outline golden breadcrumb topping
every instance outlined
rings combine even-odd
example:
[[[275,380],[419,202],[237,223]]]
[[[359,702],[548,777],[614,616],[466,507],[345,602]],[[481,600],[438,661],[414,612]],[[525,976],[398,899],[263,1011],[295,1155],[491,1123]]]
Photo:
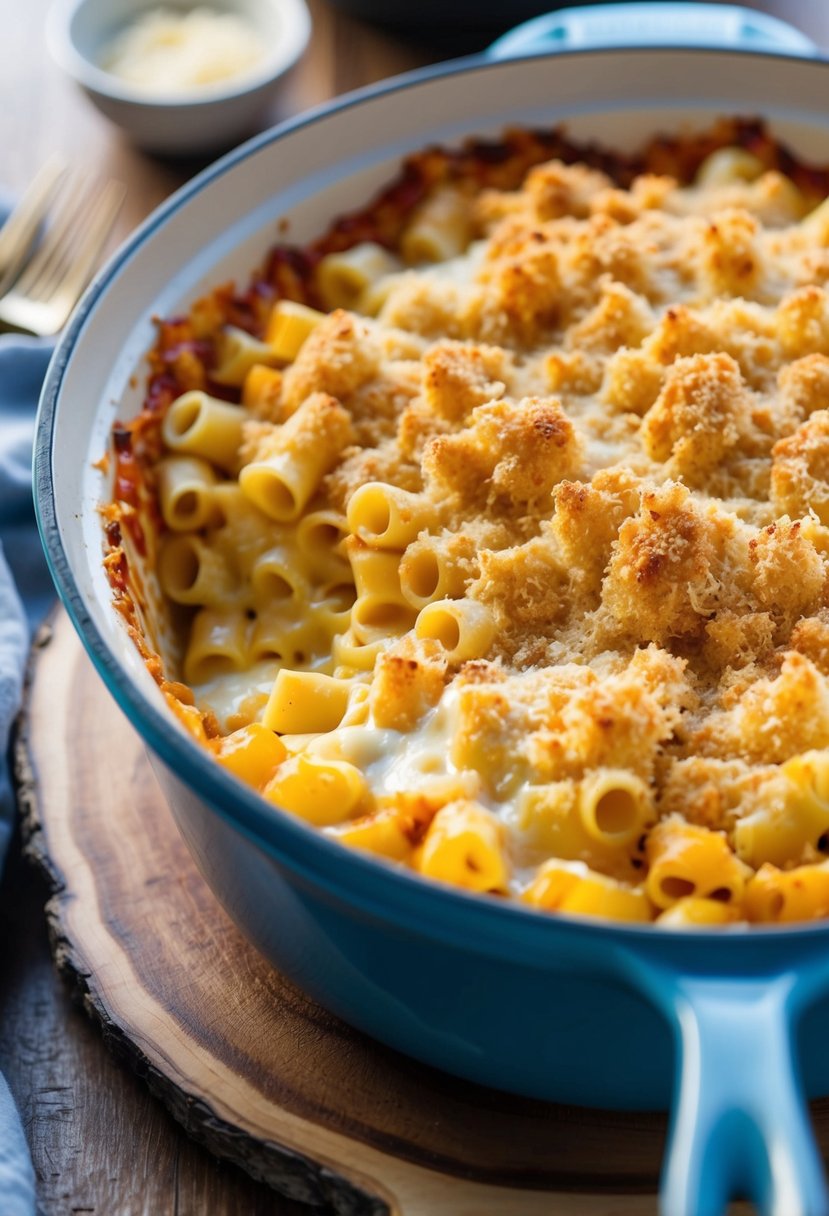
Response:
[[[312,668],[352,688],[334,729],[296,728],[299,748],[323,763],[352,767],[367,778],[341,822],[315,820],[342,839],[475,889],[519,894],[541,908],[691,924],[829,914],[829,888],[821,871],[829,827],[829,667],[829,218],[779,170],[727,173],[709,164],[690,186],[664,174],[642,173],[625,189],[596,167],[552,161],[532,167],[518,188],[441,193],[439,205],[463,236],[451,257],[387,269],[353,303],[319,318],[284,371],[270,380],[266,407],[250,404],[241,442],[239,484],[245,493],[286,451],[318,480],[303,502],[295,536],[314,512],[330,513],[334,569],[318,596],[323,604],[353,582],[357,588],[316,652],[307,638],[292,657],[269,654],[278,667]],[[388,518],[352,506],[374,483],[382,483]],[[291,805],[290,767],[264,791],[278,805]],[[310,585],[309,559],[280,523],[279,536]],[[237,589],[224,598],[263,620],[269,610]],[[805,866],[813,903],[781,879]],[[264,694],[225,725],[262,721]],[[448,843],[467,832],[475,844],[459,862]],[[202,703],[221,702],[221,685],[202,679]],[[210,524],[208,545],[232,550]],[[575,879],[590,886],[590,899],[573,896]]]

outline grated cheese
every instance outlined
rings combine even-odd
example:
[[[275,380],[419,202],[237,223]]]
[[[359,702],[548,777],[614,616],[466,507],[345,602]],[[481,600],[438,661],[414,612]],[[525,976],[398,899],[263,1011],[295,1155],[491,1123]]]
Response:
[[[199,7],[183,13],[161,8],[147,11],[126,27],[108,46],[101,60],[101,66],[125,82],[148,92],[173,93],[203,88],[250,73],[260,64],[264,56],[264,49],[251,25],[240,16],[204,7]]]

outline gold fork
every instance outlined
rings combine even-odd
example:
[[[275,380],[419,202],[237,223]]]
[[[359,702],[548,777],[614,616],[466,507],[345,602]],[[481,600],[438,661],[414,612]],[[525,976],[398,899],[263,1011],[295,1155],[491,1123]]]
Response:
[[[0,296],[0,327],[45,336],[55,334],[63,325],[88,282],[123,201],[125,189],[121,182],[109,181],[100,188],[93,185],[82,186],[75,177],[65,182],[47,230],[29,263],[4,296]]]
[[[58,186],[66,171],[66,165],[54,155],[42,167],[30,184],[0,229],[0,295],[10,285],[24,264],[36,240],[41,225],[47,213]]]

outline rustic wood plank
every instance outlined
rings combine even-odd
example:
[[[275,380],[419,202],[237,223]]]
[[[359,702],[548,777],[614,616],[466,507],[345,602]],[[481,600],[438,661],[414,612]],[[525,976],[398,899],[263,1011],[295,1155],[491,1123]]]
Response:
[[[98,1216],[300,1216],[310,1209],[275,1194],[227,1162],[221,1162],[193,1142],[139,1079],[104,1050],[96,1026],[71,999],[51,960],[43,907],[49,893],[46,883],[24,862],[16,840],[0,890],[0,1066],[18,1102],[31,1147],[38,1180],[38,1195],[44,1216],[92,1213]]]

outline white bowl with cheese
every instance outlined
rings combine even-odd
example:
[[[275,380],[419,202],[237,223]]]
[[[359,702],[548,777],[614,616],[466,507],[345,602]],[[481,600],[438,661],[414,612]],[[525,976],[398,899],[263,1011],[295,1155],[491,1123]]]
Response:
[[[56,0],[48,16],[47,37],[54,60],[81,86],[96,106],[144,149],[168,155],[198,155],[228,147],[252,132],[280,80],[301,56],[311,34],[311,21],[305,0]]]

